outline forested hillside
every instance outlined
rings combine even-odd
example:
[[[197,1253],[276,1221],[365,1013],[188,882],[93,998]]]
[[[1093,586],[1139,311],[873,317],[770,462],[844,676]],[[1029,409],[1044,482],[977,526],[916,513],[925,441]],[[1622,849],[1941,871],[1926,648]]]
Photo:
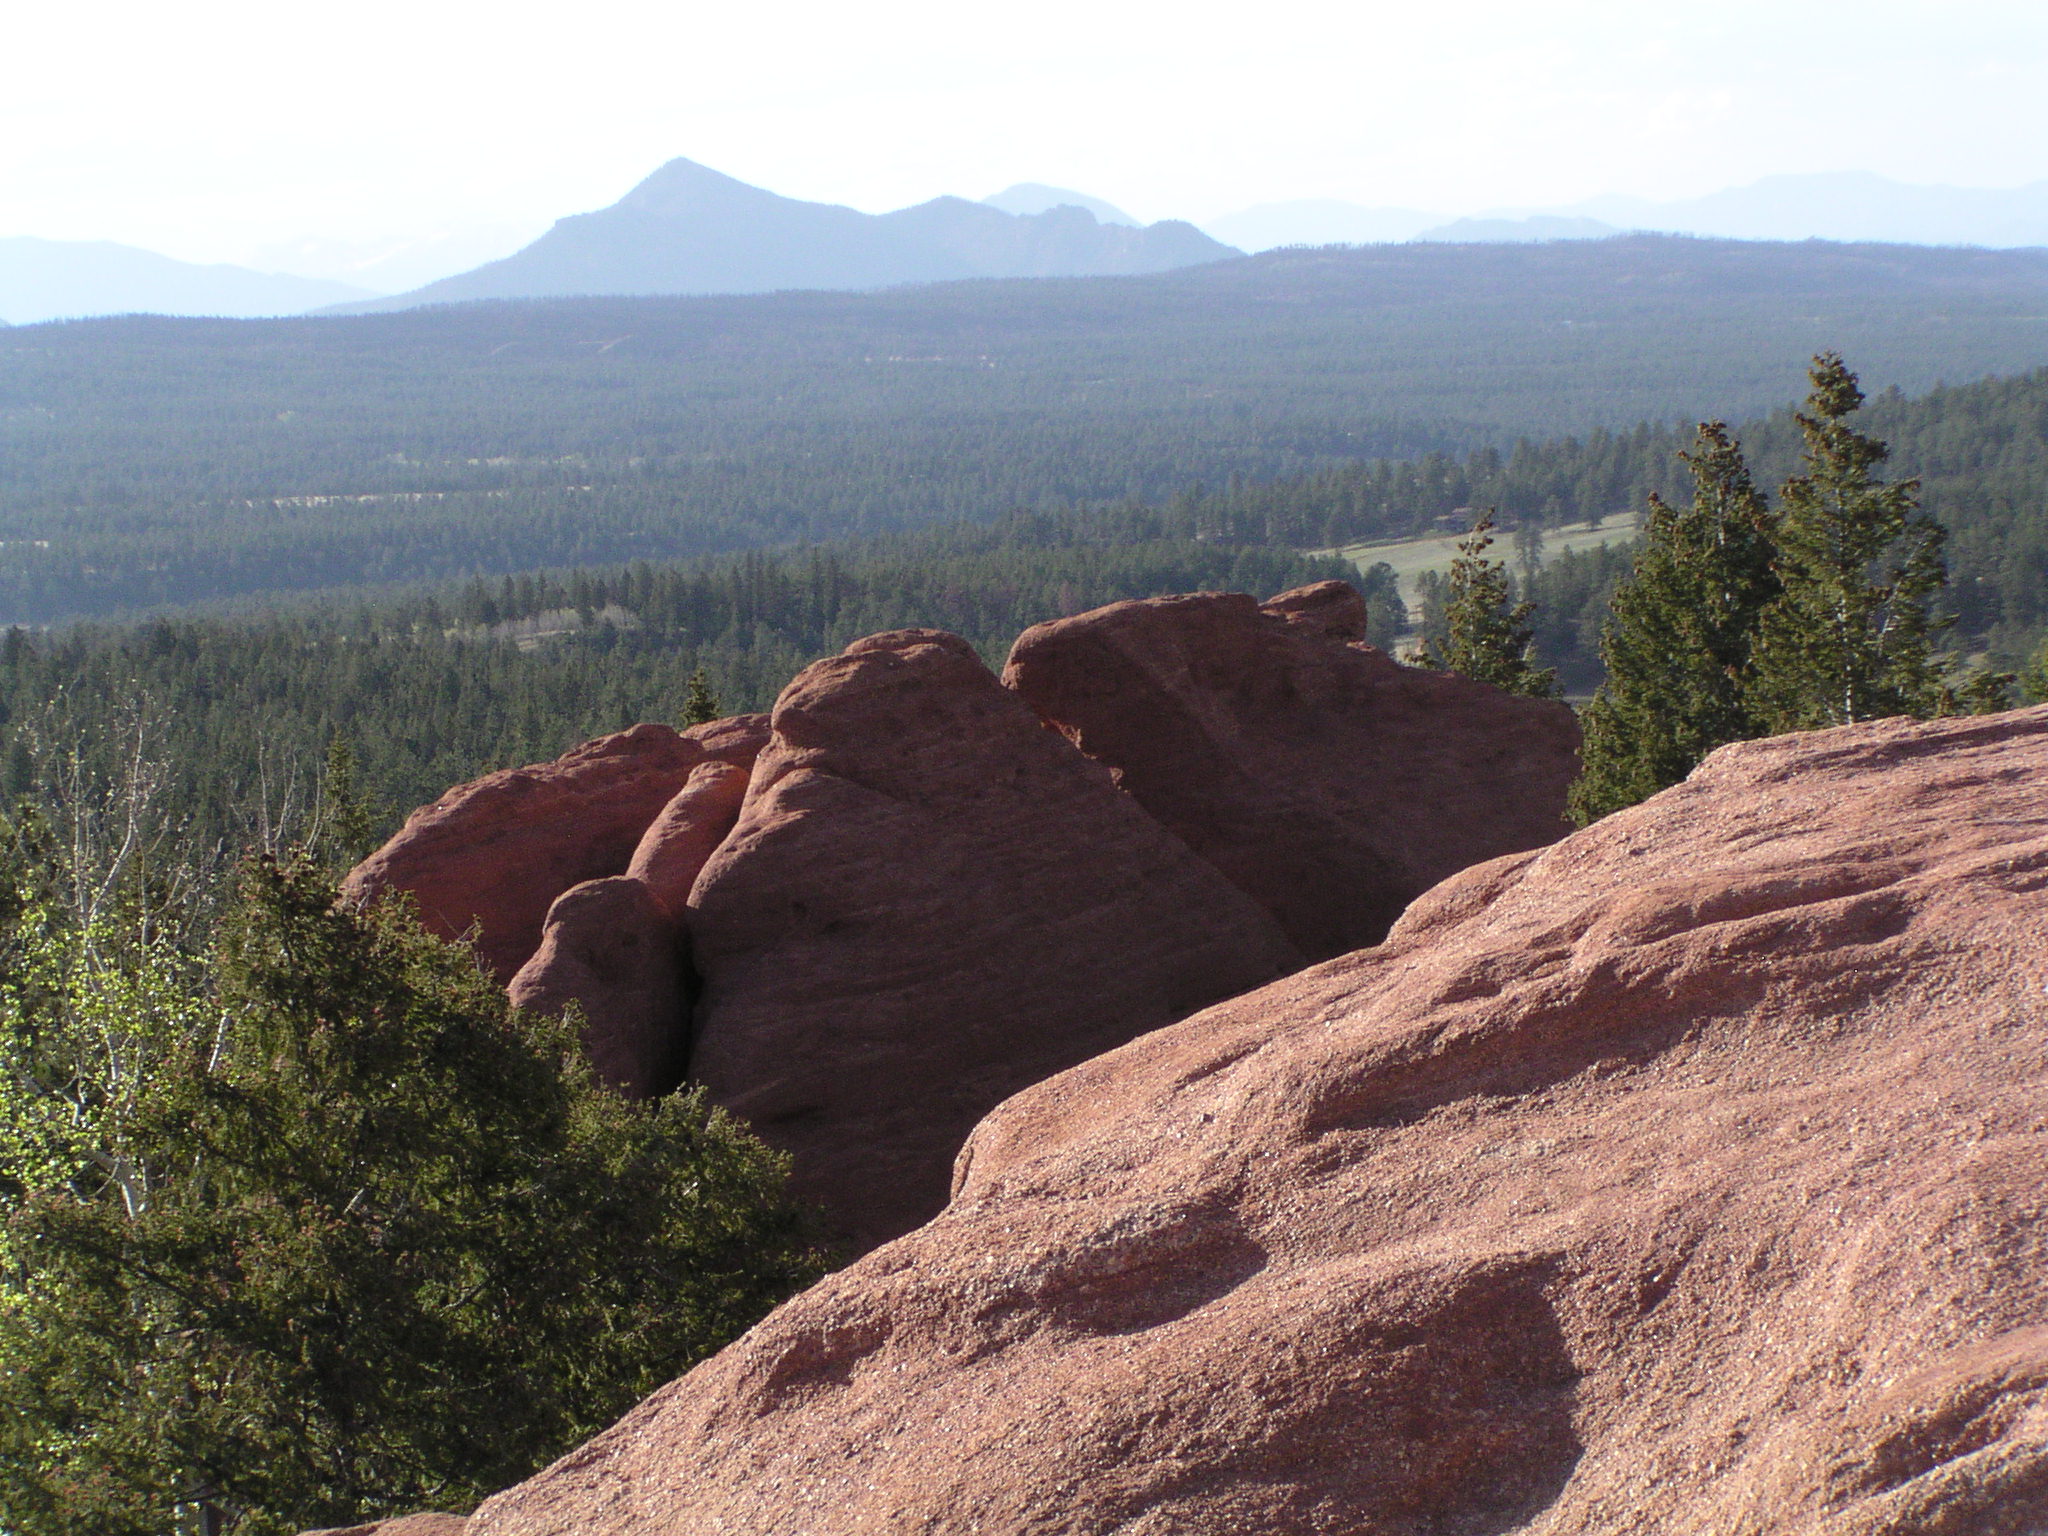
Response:
[[[1546,526],[1640,508],[1650,493],[1680,497],[1687,477],[1677,454],[1691,443],[1691,428],[1641,426],[1631,431],[1518,443],[1505,453],[1488,447],[1462,456],[1435,454],[1417,460],[1358,462],[1306,476],[1178,498],[1169,504],[1162,532],[1231,542],[1329,548],[1465,525],[1472,507],[1496,508],[1505,526],[1531,521]],[[1886,478],[1919,478],[1924,505],[1950,530],[1947,553],[1952,579],[1945,601],[1966,641],[2010,658],[2027,650],[2048,626],[2048,370],[1940,389],[1910,398],[1894,389],[1873,399],[1858,418],[1862,429],[1890,444]],[[1789,408],[1737,428],[1760,484],[1774,486],[1796,467],[1799,439]],[[1555,591],[1548,622],[1571,610],[1567,592],[1612,578],[1615,557],[1582,556],[1552,563],[1545,574]],[[1562,632],[1552,628],[1545,646],[1553,661],[1561,659]]]
[[[5,789],[48,779],[76,746],[98,773],[114,773],[131,712],[148,715],[147,754],[166,763],[164,793],[206,838],[236,842],[308,802],[329,740],[348,740],[384,821],[478,771],[553,755],[576,740],[644,718],[675,718],[700,665],[729,709],[763,708],[796,669],[861,634],[909,624],[937,625],[969,636],[993,661],[1027,624],[1121,598],[1211,587],[1269,593],[1351,568],[1300,552],[1466,525],[1475,506],[1499,507],[1504,523],[1553,523],[1640,506],[1651,491],[1681,497],[1683,433],[1645,428],[1408,461],[1365,461],[1291,480],[1178,494],[1157,505],[1130,504],[957,523],[854,543],[511,576],[250,611],[10,636],[0,654]],[[1863,425],[1895,445],[1888,474],[1925,476],[1925,503],[1950,528],[1948,607],[1959,615],[1958,643],[2010,666],[2031,655],[2048,629],[2048,370],[2025,376],[1872,401]],[[1579,695],[1598,682],[1598,634],[1608,595],[1629,568],[1626,546],[1544,558],[1539,538],[1505,543],[1522,594],[1535,600],[1538,659]],[[1793,465],[1796,433],[1783,412],[1742,429],[1761,483],[1774,486]],[[1368,581],[1382,644],[1409,613],[1426,621],[1440,592],[1395,592],[1385,576]]]
[[[35,622],[257,592],[452,578],[864,536],[1020,509],[1167,499],[1190,486],[1256,485],[1376,458],[1410,460],[1654,422],[1760,415],[1797,396],[1807,356],[1838,346],[1872,388],[1928,386],[2048,365],[2048,253],[1633,238],[1543,245],[1291,250],[1148,277],[965,283],[875,293],[481,304],[377,316],[249,322],[123,319],[12,330],[0,352],[0,621]]]
[[[1337,560],[1160,538],[1114,543],[1067,517],[1017,517],[998,527],[954,528],[837,551],[734,555],[679,564],[500,579],[365,604],[313,606],[247,619],[164,618],[133,626],[80,626],[44,635],[11,630],[0,643],[0,783],[6,797],[38,789],[79,803],[121,794],[137,769],[163,812],[202,844],[229,848],[307,834],[331,743],[346,742],[379,836],[406,811],[482,771],[551,757],[580,740],[649,719],[678,721],[700,666],[727,712],[765,708],[797,669],[867,633],[919,624],[962,633],[998,665],[1013,635],[1030,624],[1126,597],[1208,588],[1270,593],[1349,572]],[[1375,589],[1378,636],[1386,641],[1400,619],[1385,583]]]

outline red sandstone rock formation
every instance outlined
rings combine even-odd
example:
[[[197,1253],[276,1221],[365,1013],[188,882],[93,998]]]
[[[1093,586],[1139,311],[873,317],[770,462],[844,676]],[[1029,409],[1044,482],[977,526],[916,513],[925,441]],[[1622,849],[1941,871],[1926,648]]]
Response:
[[[1354,587],[1328,581],[1277,597],[1262,608],[1243,594],[1199,594],[1120,603],[1025,631],[1011,653],[1004,680],[1088,754],[1111,768],[1124,791],[1278,918],[1301,951],[1319,958],[1378,941],[1406,904],[1432,884],[1474,863],[1553,842],[1565,832],[1565,790],[1577,772],[1578,730],[1570,709],[1560,702],[1518,698],[1452,674],[1407,668],[1364,643],[1365,607]]]
[[[659,907],[675,921],[683,919],[691,890],[708,859],[735,825],[748,787],[752,758],[744,766],[713,758],[695,768],[681,791],[666,805],[644,833],[627,868],[627,874],[642,883]]]
[[[502,980],[509,980],[540,945],[544,918],[557,897],[580,882],[624,873],[647,826],[708,757],[746,764],[764,734],[761,716],[744,716],[678,733],[664,725],[646,724],[578,746],[551,763],[506,770],[460,786],[410,816],[403,829],[345,879],[343,893],[363,901],[397,888],[411,892],[429,929],[451,939],[475,930],[478,954]]]
[[[2048,1523],[2048,708],[1924,725],[1888,722],[1720,751],[1688,783],[1554,846],[1467,870],[1413,906],[1381,949],[1347,956],[1158,1031],[1014,1097],[978,1127],[944,1215],[817,1286],[581,1450],[478,1510],[466,1536],[696,1536],[703,1532],[1150,1533],[1197,1536],[1539,1532],[1546,1536],[2022,1536]],[[1102,883],[1083,858],[1069,883],[1052,875],[1105,834],[1041,844],[1084,803],[1051,752],[1024,757],[1017,780],[962,782],[918,745],[959,727],[1008,731],[950,650],[905,639],[816,671],[790,692],[737,844],[765,864],[742,912],[707,870],[727,982],[794,974],[837,988],[860,963],[908,999],[994,945],[1004,982],[1046,995],[1000,934],[1001,901],[959,903],[956,949],[940,956],[870,922],[900,881],[878,844],[915,868],[1035,866],[1034,900],[1088,902]],[[859,823],[861,843],[804,845],[859,901],[806,882],[790,830],[812,816]],[[903,729],[905,753],[884,757],[834,707],[869,693]],[[760,1063],[805,1075],[817,1028]],[[866,1049],[887,1015],[856,1008],[839,1032]],[[954,830],[1020,820],[1015,847]],[[983,1021],[956,999],[963,1037]]]
[[[559,1015],[573,1005],[582,1011],[582,1043],[595,1071],[631,1098],[668,1092],[681,1081],[686,1064],[688,1034],[683,933],[638,878],[616,876],[575,885],[556,900],[548,913],[540,947],[508,984],[511,1002],[539,1014]]]
[[[943,1205],[953,1154],[971,1126],[999,1100],[1042,1077],[1301,963],[1271,918],[1113,788],[1108,774],[1043,725],[956,636],[921,629],[871,637],[804,671],[781,695],[737,825],[696,879],[688,918],[702,987],[690,1076],[795,1158],[795,1186],[861,1247],[903,1231]]]

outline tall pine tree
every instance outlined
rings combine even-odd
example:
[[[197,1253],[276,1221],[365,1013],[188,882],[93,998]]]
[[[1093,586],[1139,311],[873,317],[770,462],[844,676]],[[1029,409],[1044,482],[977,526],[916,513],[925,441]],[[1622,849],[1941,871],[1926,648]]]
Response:
[[[711,685],[705,670],[700,664],[689,677],[683,715],[685,727],[707,724],[721,718],[721,704]]]
[[[1600,642],[1607,677],[1582,715],[1584,772],[1571,791],[1571,810],[1581,826],[1680,781],[1714,747],[1762,733],[1744,684],[1760,613],[1779,593],[1771,515],[1754,485],[1740,446],[1719,421],[1701,424],[1692,451],[1681,455],[1692,473],[1691,505],[1676,509],[1653,493],[1630,579],[1616,591]]]
[[[1555,672],[1533,666],[1528,658],[1534,634],[1530,621],[1535,605],[1515,602],[1507,565],[1486,556],[1492,542],[1493,514],[1490,509],[1475,522],[1451,567],[1444,616],[1446,636],[1441,655],[1428,646],[1417,655],[1422,664],[1446,669],[1517,694],[1548,698],[1556,695]]]
[[[1899,714],[1929,716],[1951,705],[1932,638],[1942,625],[1932,614],[1933,597],[1946,583],[1942,528],[1918,510],[1918,481],[1885,483],[1874,472],[1888,456],[1887,446],[1848,425],[1865,397],[1838,353],[1818,355],[1809,373],[1812,390],[1796,419],[1805,440],[1805,471],[1784,484],[1776,533],[1781,594],[1763,611],[1754,652],[1750,698],[1764,729],[1781,731],[1817,728]]]

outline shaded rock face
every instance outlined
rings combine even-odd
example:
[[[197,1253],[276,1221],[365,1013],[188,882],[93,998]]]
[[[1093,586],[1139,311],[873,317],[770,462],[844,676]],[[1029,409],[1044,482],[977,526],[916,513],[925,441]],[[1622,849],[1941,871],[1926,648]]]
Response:
[[[429,1513],[362,1525],[308,1532],[303,1536],[465,1536],[467,1522],[463,1517],[434,1513]]]
[[[500,979],[507,982],[539,947],[546,915],[557,897],[574,885],[624,872],[649,824],[708,757],[745,764],[766,732],[760,716],[721,721],[680,734],[669,727],[648,723],[576,747],[551,763],[506,770],[460,786],[410,816],[400,832],[347,876],[343,894],[366,901],[393,889],[411,892],[428,929],[454,939],[475,930],[477,953]]]
[[[1562,702],[1517,698],[1459,676],[1405,667],[1364,643],[1366,607],[1354,587],[1329,581],[1259,604],[1243,594],[1201,594],[1126,602],[1028,629],[1013,647],[1004,680],[1087,754],[1112,769],[1122,790],[1275,916],[1302,952],[1317,959],[1378,941],[1409,901],[1444,877],[1478,862],[1551,843],[1566,832],[1565,793],[1577,770],[1578,728]]]
[[[681,1536],[702,1531],[1155,1533],[1276,1536],[1539,1532],[1546,1536],[2037,1536],[2048,1520],[2048,708],[1932,724],[1885,722],[1719,751],[1685,784],[1551,847],[1466,870],[1415,903],[1381,948],[1329,962],[1160,1030],[1017,1095],[977,1127],[943,1216],[821,1283],[555,1467],[482,1505],[469,1536]],[[856,783],[800,691],[742,838],[804,816],[800,782],[933,825],[921,799]],[[784,912],[791,937],[858,914]]]
[[[695,880],[687,919],[702,987],[690,1075],[794,1158],[796,1192],[822,1205],[852,1242],[865,1247],[933,1215],[944,1202],[952,1156],[974,1122],[1017,1088],[1301,963],[1271,918],[1114,788],[1107,773],[1050,730],[954,635],[914,630],[871,637],[804,671],[780,696],[736,826]]]
[[[686,1064],[688,1030],[683,931],[655,900],[646,885],[629,875],[579,883],[558,898],[548,912],[540,945],[506,989],[512,1004],[543,1015],[562,1014],[573,1004],[582,1010],[582,1043],[596,1072],[631,1098],[668,1092],[681,1082]]]

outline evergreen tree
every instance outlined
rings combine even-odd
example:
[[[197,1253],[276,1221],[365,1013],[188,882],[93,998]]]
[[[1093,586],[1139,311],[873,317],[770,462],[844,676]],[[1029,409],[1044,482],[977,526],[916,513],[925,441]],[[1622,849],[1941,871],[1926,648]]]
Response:
[[[1440,654],[1430,646],[1417,654],[1423,665],[1441,667],[1513,693],[1537,697],[1555,697],[1555,674],[1530,665],[1533,604],[1514,602],[1507,566],[1485,555],[1492,542],[1493,512],[1484,512],[1460,546],[1450,572],[1444,622],[1446,637]]]
[[[1639,801],[1681,780],[1714,747],[1762,733],[1743,686],[1759,617],[1781,588],[1771,566],[1775,550],[1770,516],[1741,452],[1723,422],[1701,423],[1693,449],[1681,456],[1692,474],[1691,504],[1679,509],[1652,493],[1630,577],[1615,593],[1600,639],[1605,679],[1582,714],[1584,772],[1571,791],[1571,810],[1581,825]]]
[[[360,786],[356,756],[347,738],[338,732],[329,739],[325,775],[321,785],[320,843],[332,862],[343,868],[351,867],[373,850],[375,816]]]
[[[688,727],[710,723],[722,717],[722,708],[717,695],[712,689],[705,669],[700,664],[689,677],[683,715],[684,726]]]
[[[1769,730],[1800,730],[1900,714],[1931,716],[1950,703],[1931,639],[1942,626],[1930,611],[1934,596],[1947,583],[1941,526],[1918,512],[1918,481],[1882,482],[1873,472],[1888,456],[1887,446],[1848,425],[1865,398],[1839,354],[1818,355],[1809,373],[1812,390],[1796,420],[1804,441],[1805,472],[1784,482],[1776,534],[1781,593],[1761,614],[1749,696],[1761,722]]]
[[[2031,704],[2048,703],[2048,641],[2044,641],[2018,676],[2017,681],[2025,701]]]
[[[463,1507],[577,1444],[650,1389],[732,1338],[816,1270],[782,1195],[782,1161],[693,1094],[632,1104],[594,1082],[567,1025],[516,1015],[463,949],[431,939],[396,903],[365,914],[336,909],[333,887],[304,863],[253,865],[214,964],[217,991],[208,996],[166,964],[95,967],[89,943],[45,944],[41,986],[9,985],[0,1037],[7,1085],[79,1083],[88,1119],[32,1115],[10,1102],[0,1323],[0,1528],[15,1536],[162,1536],[217,1532],[269,1536],[431,1507]],[[102,1065],[110,1041],[151,1066],[110,1089]]]

